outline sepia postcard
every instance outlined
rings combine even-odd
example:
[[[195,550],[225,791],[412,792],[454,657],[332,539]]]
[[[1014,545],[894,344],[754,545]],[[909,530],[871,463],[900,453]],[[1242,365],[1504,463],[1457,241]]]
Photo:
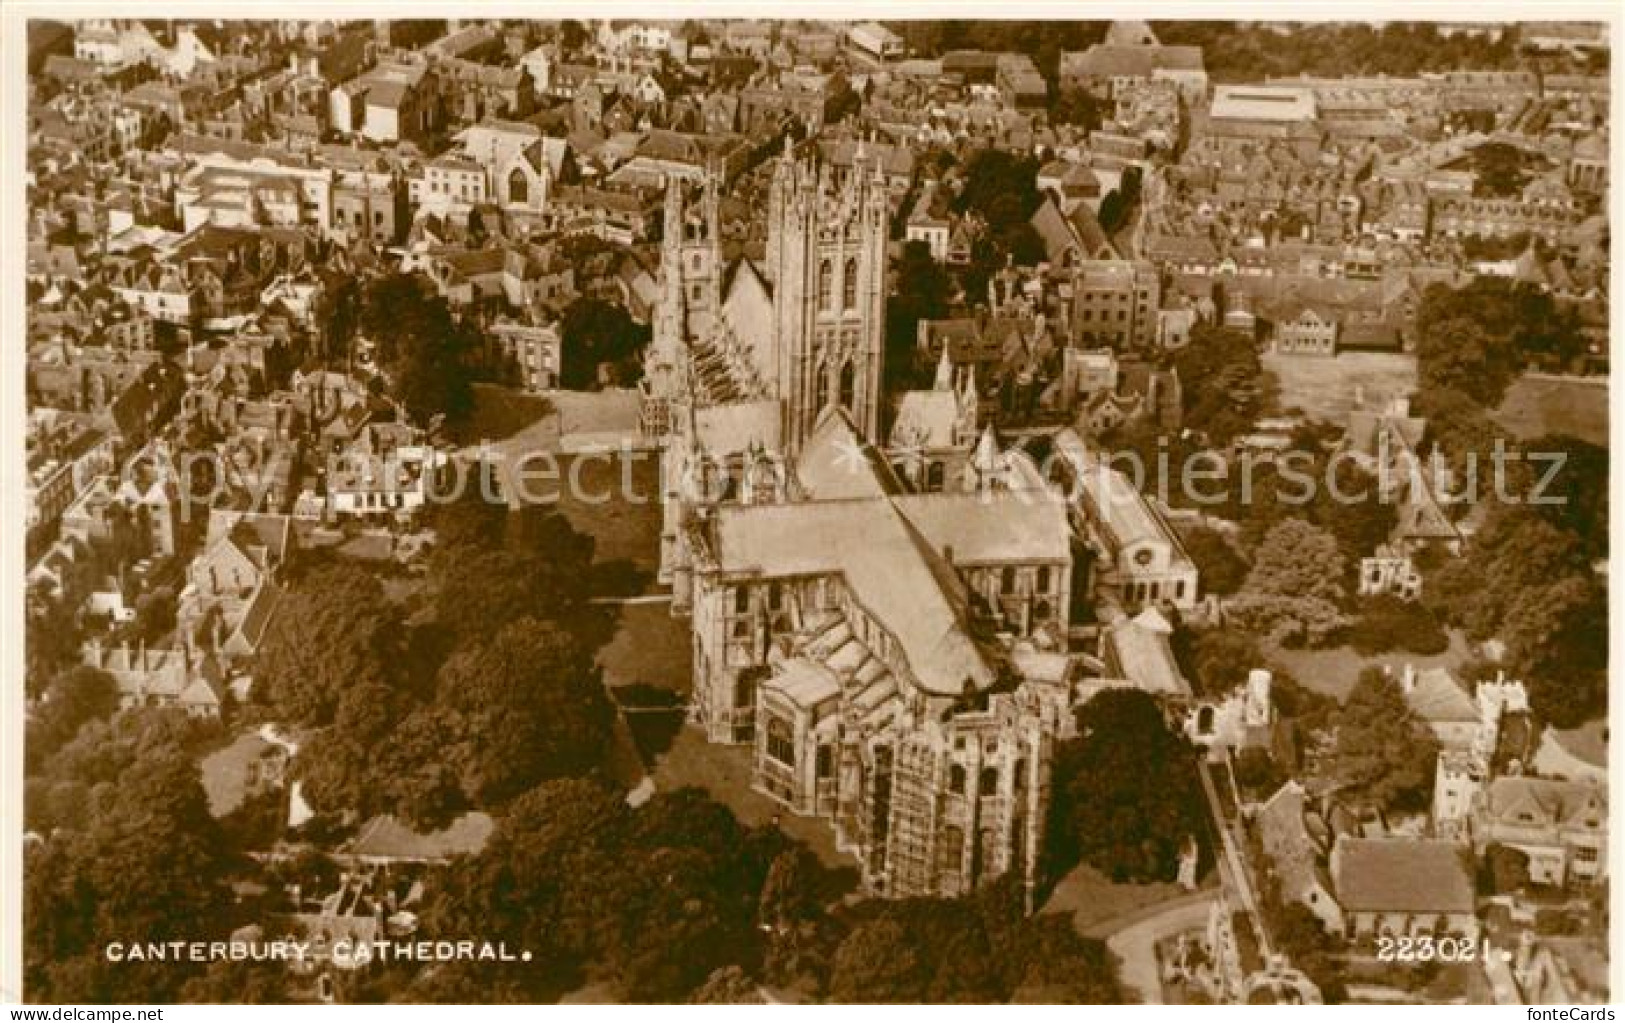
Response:
[[[1310,21],[1175,17],[1105,4],[1016,21],[990,4],[952,20],[788,10],[748,19],[668,2],[610,18],[440,3],[354,15],[177,2],[124,10],[34,6],[7,13],[6,335],[9,604],[5,708],[0,996],[15,1019],[164,1019],[61,1007],[226,1005],[939,1004],[1514,1006],[1529,1019],[1610,1019],[1609,664],[1611,13],[1580,20],[1395,20],[1391,4]]]

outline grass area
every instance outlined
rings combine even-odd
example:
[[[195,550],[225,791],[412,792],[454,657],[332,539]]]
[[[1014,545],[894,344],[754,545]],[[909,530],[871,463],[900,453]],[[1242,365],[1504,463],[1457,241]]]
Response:
[[[1289,649],[1276,646],[1265,646],[1268,656],[1288,671],[1301,684],[1307,688],[1342,701],[1354,685],[1361,670],[1372,665],[1389,665],[1398,673],[1408,663],[1419,669],[1438,666],[1453,668],[1469,659],[1471,651],[1465,637],[1458,631],[1450,631],[1451,646],[1442,654],[1426,656],[1403,651],[1395,651],[1366,657],[1347,646],[1317,650]]]
[[[560,509],[575,529],[593,537],[595,562],[624,562],[652,578],[658,568],[663,515],[660,499],[658,454],[649,450],[599,455],[558,454]]]
[[[746,825],[759,826],[776,822],[781,831],[805,844],[826,866],[854,868],[855,860],[836,849],[833,828],[823,819],[797,816],[750,788],[753,747],[710,744],[698,728],[685,727],[676,737],[670,749],[658,759],[652,776],[658,790],[667,791],[686,786],[698,787],[727,807]]]
[[[459,443],[476,444],[482,440],[498,441],[510,438],[550,417],[553,411],[552,403],[545,398],[505,387],[488,384],[473,384],[474,407],[469,417],[450,431]]]
[[[1072,914],[1076,928],[1086,936],[1102,938],[1131,922],[1148,914],[1161,905],[1188,897],[1189,893],[1174,882],[1159,882],[1144,884],[1114,882],[1090,865],[1079,865],[1059,881],[1039,912]]]
[[[669,602],[621,606],[614,636],[599,652],[599,664],[603,668],[605,684],[610,687],[647,686],[686,696],[692,688],[692,649],[689,619],[672,617]]]
[[[1331,358],[1285,355],[1267,351],[1262,357],[1263,368],[1275,375],[1280,385],[1279,403],[1284,408],[1297,408],[1310,418],[1343,425],[1359,396],[1367,408],[1378,408],[1389,399],[1409,395],[1416,387],[1416,361],[1414,355],[1403,353],[1363,352],[1343,353]]]
[[[1520,439],[1529,439],[1548,434],[1566,434],[1607,448],[1609,425],[1609,389],[1605,381],[1550,378],[1525,375],[1512,385],[1493,417],[1499,424]]]

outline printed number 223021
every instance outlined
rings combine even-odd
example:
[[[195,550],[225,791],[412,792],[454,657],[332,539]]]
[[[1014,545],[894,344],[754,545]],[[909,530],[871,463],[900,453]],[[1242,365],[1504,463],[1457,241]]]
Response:
[[[1423,962],[1427,961],[1464,962],[1490,956],[1491,952],[1488,943],[1465,937],[1438,937],[1422,935],[1401,937],[1383,936],[1378,938],[1376,944],[1377,960],[1385,962]]]

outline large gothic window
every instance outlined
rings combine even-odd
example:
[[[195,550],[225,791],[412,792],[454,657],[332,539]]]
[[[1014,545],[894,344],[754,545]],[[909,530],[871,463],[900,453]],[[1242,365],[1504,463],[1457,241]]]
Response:
[[[793,766],[795,762],[795,747],[790,724],[780,717],[770,716],[767,723],[767,736],[766,751],[769,757],[786,766]]]
[[[858,271],[856,258],[849,258],[845,263],[843,286],[843,309],[851,309],[857,306],[857,293]]]
[[[850,360],[843,364],[840,377],[839,394],[840,403],[849,410],[855,410],[855,370]]]
[[[821,364],[815,369],[816,391],[814,408],[821,412],[828,403],[830,383],[828,366]]]
[[[510,203],[523,204],[528,202],[528,179],[520,168],[516,168],[511,171],[508,180],[508,198]]]
[[[818,303],[820,309],[827,310],[832,307],[832,285],[833,269],[831,263],[827,260],[820,263],[818,286]]]

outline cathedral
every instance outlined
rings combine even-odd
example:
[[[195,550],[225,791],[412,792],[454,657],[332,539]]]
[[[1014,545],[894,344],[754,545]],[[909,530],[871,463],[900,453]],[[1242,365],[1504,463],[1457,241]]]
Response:
[[[823,409],[834,403],[846,408],[866,438],[879,432],[884,345],[889,201],[881,164],[858,155],[851,170],[838,175],[827,164],[796,156],[787,146],[770,186],[767,249],[763,267],[742,260],[729,275],[722,256],[717,183],[708,178],[695,209],[687,204],[681,183],[668,187],[664,214],[659,305],[646,367],[645,431],[660,437],[681,427],[674,418],[684,406],[766,401],[777,404],[779,434],[788,452],[798,451]]]
[[[662,580],[673,588],[673,613],[691,617],[693,639],[692,717],[711,741],[753,747],[753,787],[796,814],[824,817],[859,863],[868,890],[890,896],[960,894],[1012,871],[1030,883],[1044,828],[1052,743],[1069,725],[1074,659],[1066,653],[1075,543],[1067,506],[1025,454],[1000,451],[991,431],[977,431],[975,383],[943,363],[933,389],[900,396],[888,444],[880,442],[889,206],[884,179],[861,153],[845,174],[787,149],[772,173],[765,260],[724,262],[715,183],[691,195],[675,183],[667,191],[658,308],[644,378],[642,430],[662,451]]]
[[[794,814],[825,818],[872,894],[897,897],[958,895],[1013,873],[1031,895],[1047,815],[1054,744],[1072,733],[1074,709],[1103,688],[1131,686],[1181,707],[1192,702],[1157,609],[1195,600],[1196,582],[1166,521],[1069,429],[1049,439],[1043,466],[1026,450],[1002,450],[992,430],[978,421],[979,397],[973,371],[956,372],[945,352],[932,387],[886,399],[882,389],[889,207],[883,178],[860,151],[850,170],[840,172],[787,148],[772,174],[765,259],[724,260],[716,184],[667,190],[657,313],[642,386],[641,430],[661,452],[662,529],[659,579],[671,587],[673,613],[691,619],[693,721],[713,741],[752,749],[752,787]]]

